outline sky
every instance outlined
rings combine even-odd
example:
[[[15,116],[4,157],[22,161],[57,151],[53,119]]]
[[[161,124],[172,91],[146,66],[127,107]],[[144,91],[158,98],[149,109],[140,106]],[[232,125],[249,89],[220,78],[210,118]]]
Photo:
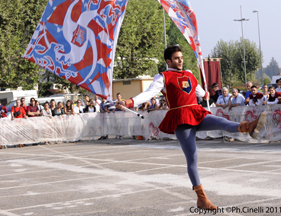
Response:
[[[259,12],[261,43],[261,49],[263,53],[263,67],[266,67],[270,62],[273,56],[281,68],[281,11],[280,13],[281,5],[281,0],[212,0],[214,1],[206,0],[189,0],[190,3],[196,15],[201,46],[203,57],[207,57],[220,39],[224,41],[228,41],[232,40],[235,41],[242,37],[241,22],[235,22],[234,19],[240,19],[240,4],[242,7],[242,12],[243,18],[249,19],[251,20],[243,22],[244,39],[245,38],[255,42],[259,48],[258,22],[257,13],[253,13],[253,10],[258,10]]]

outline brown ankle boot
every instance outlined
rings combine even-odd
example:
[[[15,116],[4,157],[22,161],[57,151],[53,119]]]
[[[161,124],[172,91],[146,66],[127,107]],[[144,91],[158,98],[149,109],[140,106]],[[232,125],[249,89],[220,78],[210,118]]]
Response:
[[[218,208],[219,207],[214,206],[211,202],[207,197],[203,189],[202,184],[199,185],[195,187],[193,187],[193,191],[194,189],[196,193],[198,198],[197,201],[197,207],[200,208],[207,210],[214,210]]]
[[[256,138],[258,136],[259,132],[262,128],[266,122],[266,115],[265,113],[261,113],[259,117],[255,120],[251,122],[247,122],[245,121],[241,122],[238,128],[239,132],[246,133],[247,131],[252,138]]]

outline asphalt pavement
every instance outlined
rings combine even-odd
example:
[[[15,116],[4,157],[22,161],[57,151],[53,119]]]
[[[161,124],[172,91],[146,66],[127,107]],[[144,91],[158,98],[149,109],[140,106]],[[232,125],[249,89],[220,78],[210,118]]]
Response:
[[[181,215],[281,215],[281,188],[280,184],[281,176],[281,143],[260,143],[224,142],[220,139],[197,141],[199,158],[198,166],[202,184],[210,200],[220,208],[217,212],[204,212],[196,208],[196,195],[193,190],[186,171],[186,162],[178,141],[141,141],[128,138],[122,140],[110,139],[46,145],[29,146],[22,148],[0,149],[0,215],[11,216],[23,216],[34,215],[38,216],[53,215],[81,215],[86,216],[99,215],[114,216]]]

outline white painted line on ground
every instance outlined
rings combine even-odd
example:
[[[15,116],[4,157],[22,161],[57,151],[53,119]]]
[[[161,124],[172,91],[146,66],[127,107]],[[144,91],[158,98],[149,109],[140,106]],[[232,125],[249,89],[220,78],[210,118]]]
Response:
[[[9,211],[0,210],[0,214],[2,214],[4,216],[21,216],[13,213],[7,212]]]

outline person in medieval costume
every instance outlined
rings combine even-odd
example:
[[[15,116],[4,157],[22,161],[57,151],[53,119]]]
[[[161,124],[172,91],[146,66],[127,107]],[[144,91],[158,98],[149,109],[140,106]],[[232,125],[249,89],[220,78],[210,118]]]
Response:
[[[186,158],[188,168],[187,171],[194,189],[198,197],[197,202],[197,207],[209,210],[213,210],[217,209],[217,206],[213,205],[204,192],[199,176],[197,163],[198,157],[196,143],[196,132],[199,131],[222,130],[234,133],[236,132],[249,133],[251,137],[256,138],[266,121],[266,116],[263,112],[254,122],[243,122],[239,123],[230,121],[224,118],[215,116],[201,106],[197,102],[197,97],[205,98],[209,98],[209,93],[203,90],[194,76],[191,71],[186,71],[182,70],[183,66],[183,56],[180,46],[176,45],[177,46],[170,46],[164,50],[164,58],[169,67],[167,71],[155,75],[153,82],[147,91],[141,93],[135,97],[119,103],[117,106],[125,106],[128,108],[135,107],[143,103],[159,93],[161,91],[166,99],[169,109],[159,127],[162,132],[170,134],[175,134],[180,143]]]

